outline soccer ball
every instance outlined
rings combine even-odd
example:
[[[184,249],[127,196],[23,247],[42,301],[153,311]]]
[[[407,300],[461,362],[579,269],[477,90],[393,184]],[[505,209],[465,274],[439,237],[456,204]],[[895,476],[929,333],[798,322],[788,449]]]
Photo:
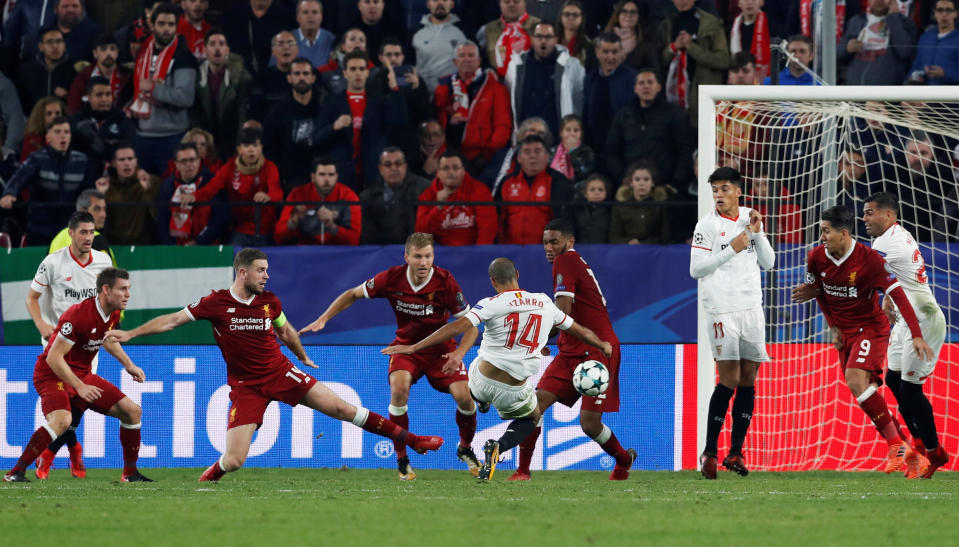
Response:
[[[582,395],[592,397],[596,397],[607,390],[609,383],[609,374],[608,370],[603,363],[595,360],[590,360],[580,363],[573,372],[572,382],[576,391]]]

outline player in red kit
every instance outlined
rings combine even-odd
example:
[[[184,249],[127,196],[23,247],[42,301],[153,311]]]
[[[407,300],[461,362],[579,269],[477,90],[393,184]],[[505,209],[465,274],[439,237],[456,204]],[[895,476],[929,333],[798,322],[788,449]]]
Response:
[[[559,353],[545,370],[537,386],[538,406],[541,414],[557,401],[571,408],[581,396],[575,389],[572,382],[573,371],[584,360],[596,360],[602,362],[609,371],[610,381],[606,392],[596,397],[582,396],[580,423],[583,431],[617,461],[609,480],[627,480],[636,452],[632,449],[624,449],[607,425],[602,423],[603,412],[617,412],[619,408],[618,372],[620,361],[619,341],[612,327],[606,306],[606,300],[595,276],[587,263],[572,247],[575,241],[573,225],[566,219],[554,219],[544,227],[543,242],[547,260],[553,264],[552,272],[555,303],[561,310],[592,331],[602,340],[608,341],[612,346],[612,355],[607,357],[584,342],[563,332],[557,342]],[[507,480],[529,480],[531,459],[541,430],[541,424],[520,444],[518,470]]]
[[[120,479],[124,482],[153,482],[138,472],[136,465],[140,444],[141,408],[111,383],[92,372],[92,363],[101,346],[119,361],[136,382],[144,382],[144,372],[134,364],[116,341],[108,339],[107,332],[117,325],[130,297],[129,273],[115,268],[108,268],[98,274],[96,282],[97,295],[74,305],[62,314],[46,348],[35,364],[34,385],[40,397],[42,410],[48,422],[35,431],[14,468],[3,477],[5,482],[29,482],[24,473],[49,444],[69,428],[72,421],[72,408],[83,410],[87,408],[120,419],[120,440],[123,452],[124,468]]]
[[[224,454],[201,475],[199,481],[218,481],[225,473],[237,470],[244,464],[255,432],[262,423],[264,412],[271,401],[280,401],[292,406],[302,404],[340,420],[349,421],[367,431],[404,443],[419,452],[439,449],[444,439],[434,436],[417,436],[362,407],[356,407],[344,401],[325,386],[293,365],[282,353],[277,338],[278,336],[305,366],[318,368],[307,355],[294,328],[287,321],[279,298],[264,288],[269,277],[267,255],[261,251],[247,248],[238,252],[234,259],[235,281],[229,289],[216,291],[180,311],[158,317],[130,331],[112,330],[107,335],[123,341],[139,336],[168,331],[191,321],[205,319],[212,323],[214,336],[226,363],[231,405]]]
[[[457,282],[449,271],[434,266],[433,235],[416,232],[407,237],[404,257],[407,265],[396,266],[375,275],[364,283],[344,292],[312,323],[299,332],[318,331],[324,328],[328,321],[360,299],[387,297],[397,319],[396,337],[390,345],[411,345],[431,334],[453,318],[463,317],[470,309]],[[413,355],[391,355],[389,362],[389,380],[391,391],[389,419],[400,426],[408,427],[407,404],[411,385],[425,375],[435,390],[451,394],[457,404],[456,419],[460,437],[456,456],[466,464],[473,475],[478,476],[480,465],[471,445],[476,429],[476,406],[469,392],[467,371],[461,359],[479,336],[475,327],[466,331],[458,347],[450,340]],[[404,446],[395,442],[399,479],[411,480],[416,478]]]
[[[839,205],[823,211],[820,224],[822,244],[808,253],[806,283],[792,289],[792,300],[796,303],[816,299],[832,332],[834,345],[839,352],[840,366],[844,373],[846,383],[862,409],[872,421],[889,446],[885,473],[902,470],[911,449],[903,440],[878,388],[882,383],[882,371],[890,334],[890,325],[879,304],[878,291],[882,291],[895,302],[913,337],[912,344],[918,356],[927,361],[933,358],[932,350],[923,338],[917,317],[903,289],[877,252],[855,241],[849,233],[854,229],[855,218],[851,211]]]

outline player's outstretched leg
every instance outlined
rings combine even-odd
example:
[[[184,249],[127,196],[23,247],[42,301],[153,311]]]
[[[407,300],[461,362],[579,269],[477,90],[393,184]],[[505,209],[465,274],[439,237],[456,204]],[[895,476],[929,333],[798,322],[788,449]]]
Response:
[[[633,466],[633,456],[621,445],[611,429],[603,423],[603,413],[583,410],[579,414],[579,424],[587,435],[592,439],[608,454],[616,460],[616,464],[608,479],[612,481],[619,481],[626,480],[629,476],[629,468]]]

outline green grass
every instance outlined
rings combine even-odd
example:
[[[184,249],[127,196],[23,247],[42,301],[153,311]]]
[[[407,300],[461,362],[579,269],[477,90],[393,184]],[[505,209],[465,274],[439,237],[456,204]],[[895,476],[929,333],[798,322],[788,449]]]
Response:
[[[523,545],[793,545],[954,545],[959,543],[959,529],[954,520],[959,504],[959,473],[940,472],[933,480],[911,481],[878,473],[807,472],[803,473],[754,473],[745,479],[723,471],[717,481],[705,481],[695,472],[634,472],[627,482],[610,482],[602,472],[537,472],[529,483],[506,483],[510,469],[499,470],[491,483],[479,483],[465,472],[421,470],[415,483],[399,482],[393,470],[248,469],[230,474],[218,484],[196,483],[201,469],[148,469],[143,472],[158,482],[146,484],[120,484],[118,470],[91,470],[86,480],[73,480],[65,469],[54,470],[49,480],[26,485],[0,484],[0,544],[7,546],[32,545],[244,545],[267,547],[294,545],[474,545],[484,547]]]

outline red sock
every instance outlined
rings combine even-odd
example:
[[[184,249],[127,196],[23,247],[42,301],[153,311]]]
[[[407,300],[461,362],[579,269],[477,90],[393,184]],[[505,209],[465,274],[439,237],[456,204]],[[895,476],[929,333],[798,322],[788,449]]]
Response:
[[[404,445],[403,450],[405,455],[405,446],[412,446],[418,437],[409,432],[404,428],[369,410],[368,416],[362,428],[367,431],[385,437],[392,439],[396,445]]]
[[[24,472],[39,456],[49,445],[54,439],[45,427],[39,427],[31,437],[25,449],[12,470],[12,472]]]
[[[517,472],[520,472],[528,474],[530,473],[530,465],[538,438],[541,435],[542,427],[536,427],[533,432],[528,435],[519,445],[519,454],[517,468]]]
[[[226,473],[220,465],[219,460],[212,465],[212,471],[208,479],[212,481],[217,481],[223,477]]]
[[[882,437],[891,445],[902,441],[885,401],[878,391],[874,391],[867,399],[859,403],[862,409],[873,422]]]
[[[136,472],[137,468],[136,464],[140,447],[141,435],[140,428],[132,429],[124,427],[121,423],[120,432],[120,440],[122,448],[124,464],[123,473],[125,475],[131,474]]]
[[[389,415],[389,421],[404,429],[408,430],[409,417],[407,411],[400,415],[396,415],[391,412]],[[405,442],[394,440],[394,447],[397,457],[400,458],[407,456],[406,446]]]
[[[472,414],[468,415],[463,414],[458,408],[455,415],[455,420],[459,430],[460,442],[461,446],[469,447],[473,440],[477,426],[477,418],[475,410]]]
[[[614,457],[617,463],[617,467],[624,467],[628,468],[631,464],[631,457],[627,451],[623,448],[616,438],[615,434],[611,433],[610,438],[604,443],[599,446],[608,454]]]

